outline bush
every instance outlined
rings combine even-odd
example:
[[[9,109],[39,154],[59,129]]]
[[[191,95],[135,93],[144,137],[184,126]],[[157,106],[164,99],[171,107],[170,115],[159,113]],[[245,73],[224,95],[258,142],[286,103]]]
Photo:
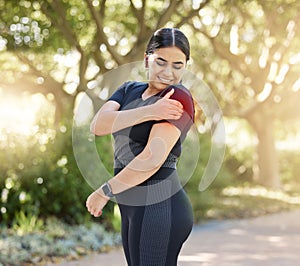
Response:
[[[32,265],[43,264],[54,257],[64,257],[64,259],[78,259],[80,256],[88,254],[94,251],[100,252],[110,247],[118,245],[121,243],[119,234],[107,232],[103,226],[93,222],[88,224],[87,226],[79,225],[70,226],[53,217],[51,217],[46,220],[41,228],[36,228],[27,233],[23,232],[21,235],[10,229],[4,228],[3,227],[0,233],[1,243],[1,252],[0,265],[4,264],[5,265]]]
[[[300,182],[300,153],[298,150],[294,150],[288,151],[290,150],[287,150],[279,152],[280,170],[283,182],[293,184],[299,184]]]
[[[71,135],[71,126],[65,125],[55,130],[45,126],[40,126],[35,135],[26,139],[22,136],[11,135],[7,132],[5,141],[0,142],[0,159],[2,163],[0,169],[0,177],[1,197],[0,206],[1,218],[0,223],[11,226],[20,231],[29,232],[34,226],[42,226],[41,219],[45,220],[50,216],[54,216],[70,224],[86,223],[92,219],[85,207],[86,198],[93,190],[83,177],[77,165],[73,151]],[[195,146],[192,139],[187,138],[185,144],[188,149],[188,153],[182,157],[184,169],[179,170],[183,176],[196,166],[193,174],[185,186],[193,205],[196,223],[211,216],[209,214],[217,204],[224,188],[228,186],[240,185],[246,182],[250,182],[252,178],[252,166],[250,153],[246,152],[233,155],[227,150],[222,167],[214,181],[205,191],[200,192],[198,188],[209,158],[211,150],[211,136],[207,134],[198,135],[200,143],[200,156],[195,166],[193,156],[196,156],[193,150]],[[300,171],[299,167],[300,163],[297,152],[280,153],[281,171],[285,181],[298,180]],[[94,138],[102,162],[112,176],[113,164],[113,158],[111,140],[111,136]],[[107,229],[119,230],[120,224],[120,218],[112,201],[108,203],[101,220]],[[81,152],[86,161],[84,162],[88,167],[91,161],[89,151],[82,148]],[[92,166],[88,175],[96,177],[94,182],[100,182]],[[79,129],[79,135],[86,140],[88,133]]]
[[[85,202],[88,195],[92,192],[92,188],[90,187],[82,176],[78,168],[73,152],[71,134],[71,126],[61,126],[58,130],[40,127],[35,136],[32,136],[25,140],[24,137],[8,134],[8,140],[6,146],[2,144],[0,159],[2,163],[0,171],[1,203],[0,201],[1,218],[0,222],[10,226],[14,223],[20,213],[26,217],[30,217],[35,216],[41,218],[45,218],[49,216],[55,216],[70,224],[76,224],[84,222],[91,218],[85,207]],[[102,145],[103,139],[97,139],[98,145]],[[113,207],[109,207],[107,212],[113,212]],[[104,153],[104,156],[110,157],[109,152]],[[104,158],[107,162],[109,159]]]

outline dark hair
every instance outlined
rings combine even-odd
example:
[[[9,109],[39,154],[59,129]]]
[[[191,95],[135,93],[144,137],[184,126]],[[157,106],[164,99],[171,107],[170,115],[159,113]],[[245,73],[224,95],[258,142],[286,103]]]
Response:
[[[174,46],[178,48],[185,54],[187,62],[189,60],[190,56],[190,47],[189,42],[186,36],[179,29],[175,28],[163,28],[156,31],[151,38],[147,46],[146,50],[146,54],[150,54],[154,53],[155,50],[161,48],[172,47]]]

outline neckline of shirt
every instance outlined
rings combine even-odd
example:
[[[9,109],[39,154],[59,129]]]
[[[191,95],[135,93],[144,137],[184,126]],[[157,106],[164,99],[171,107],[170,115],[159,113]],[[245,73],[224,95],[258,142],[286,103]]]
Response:
[[[161,94],[163,90],[158,92],[155,94],[151,95],[144,99],[143,97],[143,93],[145,92],[149,85],[148,83],[145,83],[145,87],[143,89],[140,94],[140,99],[144,102],[151,98],[156,96],[157,97]]]

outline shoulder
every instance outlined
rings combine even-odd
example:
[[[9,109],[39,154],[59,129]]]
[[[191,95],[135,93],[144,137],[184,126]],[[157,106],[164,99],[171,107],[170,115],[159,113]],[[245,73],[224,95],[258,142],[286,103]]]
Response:
[[[179,100],[187,101],[187,102],[191,103],[193,100],[192,96],[189,90],[184,86],[180,84],[181,85],[178,85],[174,86],[174,94],[170,97]],[[172,89],[172,88],[173,87],[169,88]]]
[[[173,94],[170,98],[181,102],[185,110],[190,110],[194,108],[194,103],[193,98],[191,93],[186,87],[181,84],[177,84],[179,85],[173,85],[169,86],[163,91],[161,95],[162,97],[168,92],[172,89],[174,89],[174,93]]]
[[[181,84],[176,84],[178,85],[171,85],[164,89],[161,95],[160,96],[162,97],[168,92],[172,89],[174,89],[174,93],[171,95],[170,99],[176,100],[180,102],[183,106],[183,108],[190,118],[194,121],[195,112],[194,101],[191,93],[186,87]],[[180,120],[184,120],[183,116]],[[180,124],[180,121],[176,121],[179,122]]]
[[[171,85],[164,89],[161,94],[160,96],[162,97],[168,93],[171,89],[174,89],[174,92],[172,96],[171,97],[172,99],[179,98],[188,99],[192,100],[193,99],[191,93],[186,87],[181,84],[176,84],[178,85]]]

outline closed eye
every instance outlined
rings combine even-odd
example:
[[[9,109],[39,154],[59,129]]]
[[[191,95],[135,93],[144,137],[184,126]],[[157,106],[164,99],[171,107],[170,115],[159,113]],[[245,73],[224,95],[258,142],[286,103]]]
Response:
[[[183,67],[183,63],[179,62],[177,63],[173,63],[173,68],[178,70],[182,68]]]
[[[154,61],[156,61],[157,65],[162,67],[167,66],[168,62],[162,58],[158,58]],[[180,61],[178,62],[174,62],[172,63],[172,67],[177,70],[180,70],[184,65],[184,63]]]
[[[163,60],[159,58],[159,59],[156,60],[157,65],[162,66],[166,66],[167,65],[167,61]]]

